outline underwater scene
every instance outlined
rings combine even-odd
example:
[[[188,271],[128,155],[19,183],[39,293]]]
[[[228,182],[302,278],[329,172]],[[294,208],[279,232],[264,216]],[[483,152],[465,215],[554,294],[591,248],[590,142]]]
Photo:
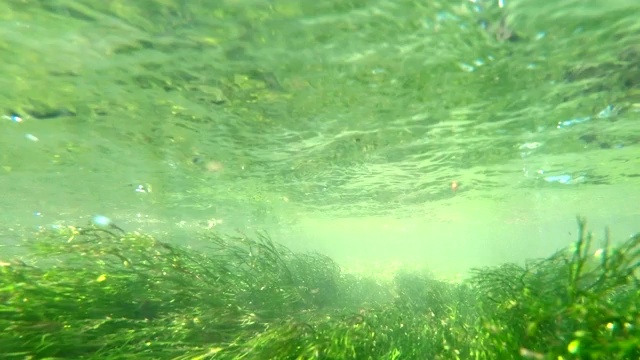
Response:
[[[346,359],[362,360],[640,359],[640,2],[633,0],[335,0],[317,1],[285,0],[0,0],[0,208],[0,360],[60,359],[259,360]]]

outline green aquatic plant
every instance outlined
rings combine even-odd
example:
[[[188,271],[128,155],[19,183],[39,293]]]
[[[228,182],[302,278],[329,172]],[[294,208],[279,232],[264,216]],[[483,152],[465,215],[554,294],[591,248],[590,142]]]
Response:
[[[0,349],[3,359],[484,359],[630,359],[640,357],[640,290],[640,234],[614,246],[606,235],[602,248],[592,249],[593,236],[586,231],[586,223],[579,218],[579,237],[573,246],[541,260],[476,269],[467,281],[453,283],[439,280],[426,273],[403,271],[390,282],[346,274],[328,257],[312,253],[296,253],[271,240],[266,234],[226,236],[214,233],[201,234],[202,247],[196,250],[177,246],[140,233],[124,233],[96,227],[83,228],[63,227],[38,233],[22,245],[25,255],[19,259],[0,259]]]
[[[489,341],[512,354],[520,352],[536,357],[557,356],[584,358],[607,358],[614,353],[619,359],[639,358],[640,336],[638,329],[640,318],[640,306],[638,268],[640,264],[640,234],[635,235],[616,247],[612,247],[607,234],[602,249],[592,249],[593,235],[586,231],[585,219],[578,219],[579,232],[577,241],[568,249],[563,250],[544,260],[530,262],[524,267],[512,264],[477,270],[470,281],[476,285],[485,321],[484,326],[488,332],[493,333]]]

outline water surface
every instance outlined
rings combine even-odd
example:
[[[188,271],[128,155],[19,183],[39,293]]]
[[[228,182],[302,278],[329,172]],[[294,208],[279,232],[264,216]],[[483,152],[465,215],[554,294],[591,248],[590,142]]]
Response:
[[[154,1],[109,1],[6,2],[0,5],[1,102],[5,117],[0,124],[3,151],[0,156],[4,237],[10,242],[14,230],[65,222],[85,224],[92,214],[104,214],[124,228],[163,232],[177,242],[191,244],[197,231],[268,230],[274,238],[295,248],[321,250],[350,267],[373,263],[418,263],[450,275],[475,266],[549,255],[575,238],[575,214],[586,215],[597,233],[610,224],[614,238],[622,239],[638,230],[640,110],[640,5],[635,1],[452,1],[430,2],[392,1]]]

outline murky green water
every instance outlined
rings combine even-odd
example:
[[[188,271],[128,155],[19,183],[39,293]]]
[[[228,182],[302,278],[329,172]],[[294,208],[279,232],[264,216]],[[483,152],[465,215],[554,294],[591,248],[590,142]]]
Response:
[[[49,225],[58,221],[85,223],[92,214],[105,214],[124,228],[177,232],[176,241],[189,242],[189,234],[213,228],[223,231],[266,229],[277,239],[291,245],[320,250],[355,268],[359,262],[420,263],[449,274],[467,267],[547,255],[574,239],[575,215],[579,213],[591,218],[594,230],[610,224],[614,238],[624,238],[638,229],[640,112],[640,5],[635,1],[454,1],[432,2],[390,1],[156,1],[6,1],[0,4],[1,109],[7,117],[0,122],[3,227],[15,229]]]

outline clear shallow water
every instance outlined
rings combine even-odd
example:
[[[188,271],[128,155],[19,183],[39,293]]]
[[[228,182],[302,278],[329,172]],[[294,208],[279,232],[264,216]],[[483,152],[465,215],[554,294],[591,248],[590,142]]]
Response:
[[[634,16],[640,9],[635,1],[508,1],[503,8],[496,2],[327,1],[317,4],[296,1],[124,2],[63,1],[39,4],[13,2],[2,5],[0,25],[3,81],[0,96],[5,115],[18,114],[24,121],[2,121],[2,200],[7,228],[31,228],[60,221],[85,222],[94,213],[106,214],[123,227],[172,232],[180,242],[192,242],[190,234],[212,227],[223,231],[267,229],[275,238],[294,247],[318,249],[346,263],[396,261],[417,262],[450,274],[471,266],[546,255],[571,241],[575,214],[588,215],[596,232],[608,224],[621,239],[637,229],[640,94],[640,25]]]

